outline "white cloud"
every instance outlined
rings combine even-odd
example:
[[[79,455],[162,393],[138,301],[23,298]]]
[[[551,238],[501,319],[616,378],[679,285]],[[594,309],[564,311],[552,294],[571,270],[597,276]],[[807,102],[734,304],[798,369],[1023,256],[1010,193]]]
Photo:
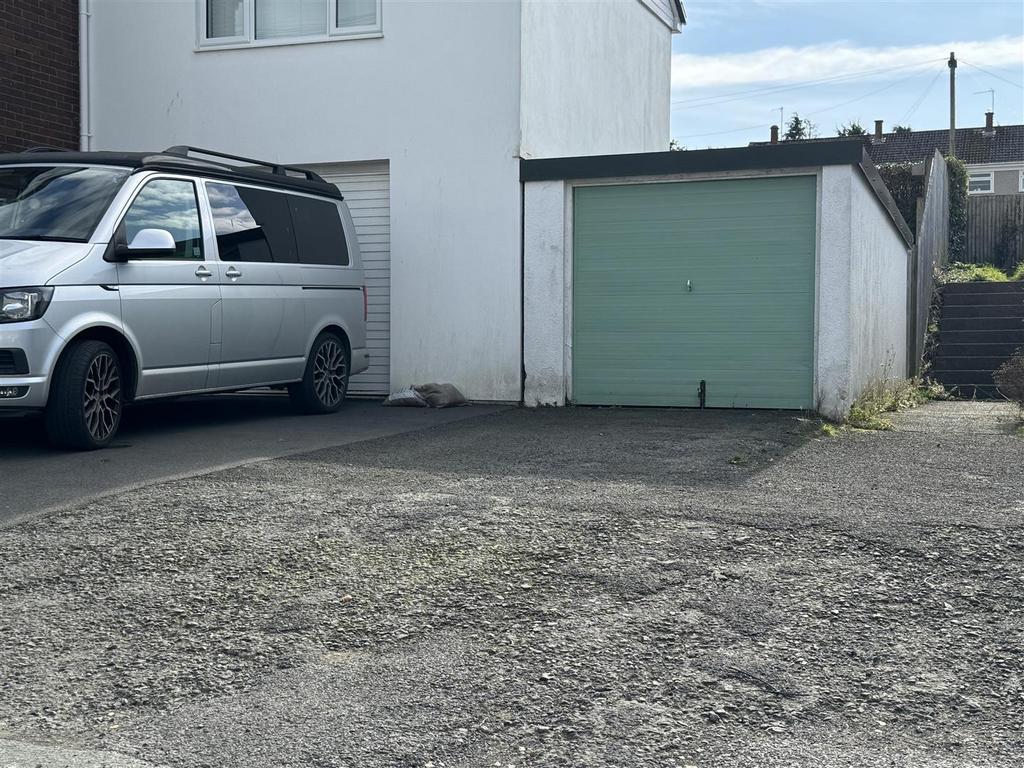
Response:
[[[880,48],[859,47],[845,41],[801,47],[778,47],[746,52],[711,55],[675,54],[672,59],[672,82],[674,90],[728,87],[752,84],[783,84],[828,78],[851,73],[901,67],[890,74],[880,73],[864,77],[878,78],[903,76],[910,71],[906,66],[920,62],[934,61],[935,67],[953,51],[961,58],[984,67],[1016,67],[1019,73],[1024,56],[1024,36],[1005,36],[986,41],[955,41],[937,44]]]

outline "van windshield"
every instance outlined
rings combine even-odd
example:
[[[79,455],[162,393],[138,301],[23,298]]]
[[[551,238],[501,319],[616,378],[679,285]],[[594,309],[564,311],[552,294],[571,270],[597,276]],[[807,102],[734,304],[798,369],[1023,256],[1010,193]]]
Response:
[[[87,242],[115,195],[131,172],[126,168],[41,165],[21,165],[17,166],[0,166],[0,239],[41,240]]]

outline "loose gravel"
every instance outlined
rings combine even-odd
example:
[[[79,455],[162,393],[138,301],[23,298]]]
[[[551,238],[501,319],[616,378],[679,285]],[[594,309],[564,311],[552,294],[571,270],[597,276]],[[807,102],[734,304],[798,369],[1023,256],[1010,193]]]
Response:
[[[978,413],[993,429],[964,434],[942,419],[918,421],[900,432],[824,437],[814,422],[773,413],[563,409],[514,411],[439,428],[162,484],[82,505],[0,530],[0,766],[29,766],[27,748],[54,750],[71,767],[73,754],[116,755],[126,764],[180,767],[365,766],[428,768],[483,766],[799,766],[1001,768],[1024,763],[1024,485],[1019,477],[1024,444],[1002,414]]]

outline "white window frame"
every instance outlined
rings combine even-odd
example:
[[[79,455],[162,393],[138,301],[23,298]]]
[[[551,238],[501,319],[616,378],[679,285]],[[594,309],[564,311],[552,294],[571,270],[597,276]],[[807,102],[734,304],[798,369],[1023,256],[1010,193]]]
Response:
[[[1018,191],[1024,194],[1024,169],[1019,171],[1019,182]]]
[[[995,185],[994,171],[968,171],[968,195],[993,194]],[[982,177],[987,177],[989,186],[987,190],[970,190],[970,182],[973,180],[980,180]]]
[[[327,15],[324,34],[281,38],[255,39],[255,12],[254,3],[260,0],[243,0],[243,24],[244,34],[240,36],[211,38],[207,36],[207,26],[208,0],[196,0],[196,21],[197,27],[196,50],[200,51],[239,48],[262,47],[303,44],[383,37],[383,0],[377,0],[377,24],[358,27],[337,27],[337,0],[327,0]]]

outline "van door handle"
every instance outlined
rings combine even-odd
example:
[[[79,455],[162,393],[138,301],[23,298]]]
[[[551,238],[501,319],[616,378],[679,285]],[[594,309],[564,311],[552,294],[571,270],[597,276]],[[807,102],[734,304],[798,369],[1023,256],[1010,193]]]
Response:
[[[228,268],[225,274],[228,277],[232,279],[236,279],[242,276],[242,273],[236,267],[232,266]]]
[[[212,276],[212,272],[202,265],[201,265],[195,270],[195,275],[200,278],[204,279],[208,278]]]

